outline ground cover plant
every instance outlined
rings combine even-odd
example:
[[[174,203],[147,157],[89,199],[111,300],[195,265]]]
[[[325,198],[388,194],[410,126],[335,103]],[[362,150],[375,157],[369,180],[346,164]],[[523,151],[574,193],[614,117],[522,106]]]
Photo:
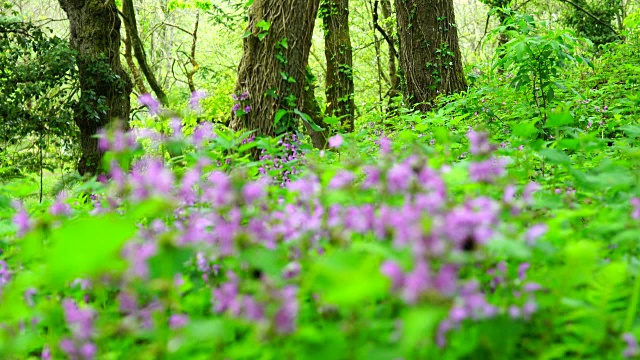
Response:
[[[474,50],[464,46],[464,27],[456,26],[450,1],[437,1],[442,15],[431,20],[419,1],[362,3],[370,14],[338,1],[284,4],[306,9],[305,17],[265,0],[244,4],[170,0],[155,19],[154,2],[60,0],[61,11],[69,17],[70,47],[18,12],[30,2],[7,4],[0,14],[0,86],[7,115],[0,119],[0,300],[0,359],[638,359],[640,328],[640,162],[638,12],[631,3],[609,2],[606,10],[590,13],[598,4],[569,3],[563,23],[547,19],[538,4],[489,2],[485,29],[494,16],[499,21]],[[237,79],[203,57],[198,48],[220,44],[201,35],[215,28],[244,43]],[[102,24],[99,16],[122,18],[124,54],[115,53],[107,35],[120,31],[120,25]],[[313,18],[321,20],[327,65],[323,71],[315,54]],[[461,74],[460,53],[478,52]],[[107,121],[113,110],[130,112],[130,119]],[[178,54],[166,67],[157,54]],[[375,41],[366,47],[355,46],[369,35]],[[596,17],[598,26],[585,22],[584,16]],[[376,75],[362,64],[376,64]],[[106,52],[91,58],[100,45]],[[432,49],[424,39],[440,42]],[[238,22],[247,30],[236,35]]]

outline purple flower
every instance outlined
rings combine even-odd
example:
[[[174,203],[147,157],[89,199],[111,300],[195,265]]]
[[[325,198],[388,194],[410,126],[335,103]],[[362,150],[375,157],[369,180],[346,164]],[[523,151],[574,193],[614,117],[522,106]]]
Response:
[[[474,181],[480,182],[491,183],[497,178],[503,176],[505,172],[505,166],[506,164],[504,159],[497,159],[493,157],[483,161],[471,163],[469,166],[469,172],[470,178]]]
[[[71,214],[71,209],[70,205],[69,205],[64,202],[67,195],[61,192],[56,198],[56,199],[49,209],[49,213],[54,216],[69,215]]]
[[[277,331],[281,333],[292,333],[295,329],[295,321],[297,317],[298,309],[298,303],[297,299],[298,289],[293,286],[288,286],[281,290],[279,296],[282,305],[275,315],[274,321]]]
[[[13,216],[12,221],[15,226],[16,226],[17,230],[17,235],[20,237],[24,236],[31,228],[32,224],[28,214],[24,208],[21,203],[15,203],[14,206],[17,210],[17,213]]]
[[[517,319],[521,317],[521,309],[514,305],[511,305],[508,309],[508,313],[509,317],[513,319]]]
[[[245,106],[243,110],[246,114],[250,113],[250,112],[252,108],[250,105],[246,105],[248,106]]]
[[[541,187],[541,186],[535,182],[529,182],[525,187],[525,188],[523,192],[523,198],[526,204],[531,205],[533,202],[533,195],[542,188]]]
[[[241,308],[241,300],[238,296],[238,282],[236,275],[232,272],[228,272],[227,274],[229,281],[223,284],[218,288],[213,290],[212,301],[214,305],[214,311],[220,313],[228,311],[234,315],[239,315]]]
[[[631,215],[633,219],[640,220],[640,198],[636,197],[631,199],[630,202],[633,208],[632,213],[632,215]]]
[[[407,190],[414,176],[413,171],[410,165],[406,163],[399,163],[401,164],[396,164],[388,171],[387,176],[387,186],[390,193],[395,193]]]
[[[97,348],[95,344],[93,343],[85,343],[81,345],[80,350],[80,354],[83,359],[94,359],[97,352]]]
[[[242,306],[243,316],[250,321],[260,321],[264,319],[264,307],[259,303],[251,296],[244,296]]]
[[[332,148],[336,148],[340,147],[343,143],[344,141],[343,137],[339,134],[337,134],[334,136],[329,138],[328,142],[328,146]]]
[[[629,358],[637,356],[639,354],[639,350],[637,341],[634,335],[630,333],[627,332],[622,335],[622,340],[626,343],[626,347],[624,351],[623,350],[623,355],[625,358]]]
[[[355,180],[354,174],[346,170],[339,170],[334,176],[329,183],[328,187],[332,189],[338,189],[343,188],[349,185]]]
[[[297,261],[293,261],[287,265],[283,271],[282,276],[285,279],[290,279],[294,278],[300,274],[301,270],[301,266],[299,262]]]
[[[189,319],[187,315],[181,314],[172,314],[169,319],[169,327],[172,329],[179,329],[185,327],[188,323]]]
[[[266,195],[266,188],[268,184],[268,179],[262,178],[256,181],[246,183],[243,188],[242,193],[244,199],[247,204],[250,204]]]
[[[522,312],[525,318],[527,319],[537,311],[538,307],[536,303],[532,301],[528,301],[523,305],[522,310]]]
[[[525,235],[526,244],[533,245],[538,238],[542,236],[548,231],[548,226],[544,223],[540,223],[542,224],[538,224],[534,225],[528,229]]]
[[[66,322],[72,333],[75,338],[81,340],[87,340],[93,336],[93,319],[95,315],[94,311],[88,308],[84,309],[79,308],[73,300],[69,299],[65,299],[62,303]]]
[[[530,264],[527,262],[522,262],[518,267],[518,276],[520,280],[524,280],[526,276],[526,273],[530,267]]]
[[[140,95],[138,99],[140,103],[148,108],[149,112],[152,116],[157,114],[159,113],[160,105],[158,101],[151,95],[147,93],[145,94]]]
[[[48,345],[45,345],[42,350],[41,355],[41,360],[52,360],[51,351]]]
[[[172,130],[172,133],[173,137],[178,137],[182,136],[182,121],[180,118],[176,117],[172,117],[170,121],[170,126]]]
[[[379,140],[381,152],[384,154],[388,154],[390,152],[392,143],[390,139],[388,137],[384,136],[382,138],[381,136]]]
[[[469,149],[472,154],[477,155],[483,155],[491,153],[495,148],[489,143],[489,139],[487,134],[483,132],[478,132],[471,130],[467,133],[467,137],[469,140],[470,145]]]
[[[392,261],[386,260],[381,266],[381,272],[391,280],[392,286],[393,291],[397,291],[401,289],[404,283],[405,276],[400,266],[396,263]]]
[[[424,261],[419,261],[411,272],[407,274],[404,280],[403,299],[410,304],[415,304],[423,293],[428,290],[432,282],[429,267]]]
[[[201,100],[207,97],[207,93],[205,91],[199,90],[195,90],[191,95],[190,102],[189,100],[189,105],[191,109],[197,112],[201,111],[201,107],[200,104]]]

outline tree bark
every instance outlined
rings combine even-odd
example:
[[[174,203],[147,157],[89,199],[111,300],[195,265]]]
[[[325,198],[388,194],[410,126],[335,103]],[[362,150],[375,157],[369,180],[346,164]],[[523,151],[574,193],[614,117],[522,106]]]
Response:
[[[429,111],[432,105],[431,101],[440,94],[450,94],[464,90],[467,86],[463,71],[454,13],[453,0],[395,0],[400,46],[400,61],[404,76],[405,84],[404,95],[407,103],[422,111]]]
[[[74,120],[80,131],[80,141],[82,153],[77,170],[82,174],[96,174],[100,170],[103,153],[99,150],[97,140],[94,136],[99,129],[105,126],[113,119],[122,120],[127,128],[130,110],[130,96],[132,89],[131,81],[122,66],[120,59],[121,24],[115,0],[58,0],[67,15],[70,23],[70,46],[77,52],[76,59],[79,73],[80,91],[80,98],[77,106],[74,110]]]
[[[352,49],[349,28],[349,0],[322,0],[320,8],[320,15],[322,19],[325,39],[325,53],[327,65],[326,81],[327,115],[340,118],[343,128],[351,133],[354,129],[354,91]]]
[[[319,5],[319,0],[255,0],[249,9],[249,25],[243,43],[244,52],[238,68],[238,77],[234,91],[237,96],[247,92],[249,97],[241,106],[251,105],[250,113],[232,111],[230,127],[235,130],[256,130],[257,136],[271,136],[297,130],[298,120],[295,110],[304,109],[304,89],[306,81],[306,68],[310,51],[312,34]],[[275,117],[279,110],[287,110],[285,114],[274,127]]]

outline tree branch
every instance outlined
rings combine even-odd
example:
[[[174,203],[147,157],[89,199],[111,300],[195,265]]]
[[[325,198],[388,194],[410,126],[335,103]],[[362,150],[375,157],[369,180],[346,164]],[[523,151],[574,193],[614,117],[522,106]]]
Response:
[[[559,1],[564,2],[571,5],[572,6],[576,9],[582,12],[590,17],[600,24],[606,27],[612,31],[619,39],[621,37],[620,36],[616,30],[609,24],[601,20],[597,17],[582,7],[575,3],[571,0],[561,0]]]
[[[390,51],[395,58],[398,58],[398,55],[396,51],[394,43],[383,28],[378,24],[378,0],[375,0],[372,14],[373,18],[373,22],[374,28],[379,31],[388,44]]]

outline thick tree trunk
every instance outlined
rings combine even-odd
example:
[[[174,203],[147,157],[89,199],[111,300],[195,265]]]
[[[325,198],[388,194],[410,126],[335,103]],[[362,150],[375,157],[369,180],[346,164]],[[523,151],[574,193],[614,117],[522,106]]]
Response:
[[[395,0],[400,48],[400,61],[404,76],[405,84],[404,94],[408,103],[423,111],[428,111],[431,107],[431,101],[440,94],[450,94],[464,90],[467,86],[463,71],[454,14],[453,0]]]
[[[97,174],[100,168],[103,154],[98,148],[95,136],[97,130],[105,126],[113,119],[121,120],[128,126],[132,85],[127,73],[123,70],[120,60],[120,21],[115,0],[58,0],[70,20],[70,40],[71,48],[77,51],[77,64],[79,72],[81,94],[78,105],[75,109],[74,120],[79,128],[82,153],[77,170],[82,174]]]
[[[258,136],[271,136],[296,130],[298,123],[298,117],[295,113],[295,109],[304,109],[304,89],[306,81],[306,68],[308,61],[312,35],[319,4],[319,0],[255,0],[249,9],[249,25],[243,43],[244,52],[238,70],[238,77],[234,93],[239,96],[246,92],[249,98],[241,102],[236,108],[244,109],[247,105],[252,107],[246,115],[243,111],[232,111],[230,127],[237,130],[257,130]],[[279,110],[285,110],[289,112],[280,118],[278,124],[274,126],[275,117]]]
[[[352,49],[349,28],[349,0],[321,0],[320,15],[322,19],[325,39],[325,54],[327,63],[326,84],[326,92],[327,104],[326,115],[340,117],[344,130],[349,131],[354,131],[354,93]]]

